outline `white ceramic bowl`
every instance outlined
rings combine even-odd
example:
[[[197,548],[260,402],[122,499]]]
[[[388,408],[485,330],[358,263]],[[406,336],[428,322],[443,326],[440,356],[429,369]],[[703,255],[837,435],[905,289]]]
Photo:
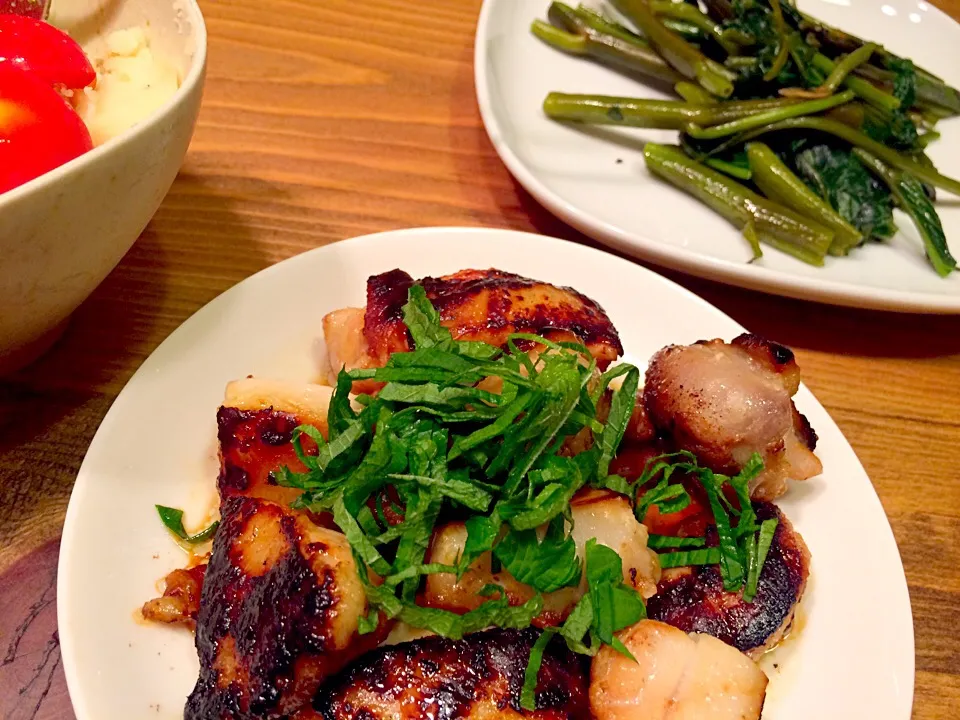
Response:
[[[206,60],[206,32],[201,12],[194,0],[54,0],[50,20],[70,33],[82,44],[121,28],[144,26],[154,53],[180,71],[182,82],[177,92],[156,113],[88,153],[5,194],[0,194],[0,372],[10,371],[31,361],[55,341],[70,315],[120,261],[152,218],[179,170],[192,135],[201,100]]]

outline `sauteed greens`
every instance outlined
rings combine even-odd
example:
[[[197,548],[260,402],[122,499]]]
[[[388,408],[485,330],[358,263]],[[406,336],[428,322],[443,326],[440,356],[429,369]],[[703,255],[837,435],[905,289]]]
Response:
[[[869,240],[884,241],[896,233],[892,208],[902,208],[918,227],[929,262],[941,277],[957,269],[933,205],[936,187],[960,196],[960,182],[937,172],[925,149],[938,138],[937,122],[960,113],[960,93],[933,74],[879,46],[826,25],[799,10],[788,0],[609,0],[614,9],[631,23],[634,30],[591,8],[554,2],[548,7],[548,21],[535,20],[532,33],[559,51],[596,61],[647,82],[671,88],[683,100],[654,100],[584,94],[549,93],[543,104],[546,115],[559,121],[679,130],[678,147],[648,144],[643,155],[650,171],[696,197],[742,229],[758,258],[762,242],[814,265],[823,265],[826,255],[843,256]]]

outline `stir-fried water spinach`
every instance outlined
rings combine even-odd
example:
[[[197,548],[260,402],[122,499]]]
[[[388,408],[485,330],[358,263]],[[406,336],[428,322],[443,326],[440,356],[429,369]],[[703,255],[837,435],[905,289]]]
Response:
[[[828,26],[798,10],[790,0],[610,0],[610,11],[553,2],[546,13],[549,21],[535,20],[531,32],[557,50],[591,59],[642,80],[671,88],[681,100],[655,100],[582,94],[550,93],[543,103],[545,114],[558,121],[678,130],[678,147],[647,145],[645,159],[651,171],[709,205],[743,230],[757,257],[761,241],[813,265],[823,265],[825,255],[845,256],[866,242],[888,240],[896,231],[891,210],[901,208],[918,227],[930,265],[943,277],[956,269],[933,204],[936,187],[960,196],[960,182],[937,172],[924,150],[940,136],[935,127],[940,120],[960,114],[960,93],[935,75],[873,43]]]

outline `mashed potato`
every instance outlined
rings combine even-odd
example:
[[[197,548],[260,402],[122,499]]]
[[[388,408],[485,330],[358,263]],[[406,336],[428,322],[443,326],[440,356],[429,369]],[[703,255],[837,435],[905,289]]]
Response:
[[[85,49],[98,74],[95,87],[86,89],[76,97],[76,108],[90,132],[94,145],[99,145],[148,117],[171,97],[179,87],[181,79],[176,69],[156,57],[152,51],[146,34],[142,28],[136,27],[113,32],[100,42]]]

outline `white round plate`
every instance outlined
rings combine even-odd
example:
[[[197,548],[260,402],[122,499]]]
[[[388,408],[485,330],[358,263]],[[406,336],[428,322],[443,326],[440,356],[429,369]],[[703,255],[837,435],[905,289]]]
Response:
[[[871,243],[845,258],[827,258],[826,266],[818,269],[768,247],[759,261],[747,265],[752,253],[738,230],[703,204],[649,174],[642,159],[642,145],[648,141],[676,144],[676,132],[621,128],[587,128],[550,121],[542,112],[541,103],[550,91],[662,98],[669,96],[590,61],[564,55],[535,38],[528,29],[535,18],[545,19],[550,0],[484,0],[475,41],[475,84],[482,118],[493,145],[512,174],[545,208],[582,232],[625,253],[681,271],[735,285],[799,298],[858,307],[928,313],[960,313],[960,272],[942,280],[924,258],[920,237],[907,216],[897,212],[898,234],[886,244]],[[825,22],[883,44],[956,85],[960,87],[960,26],[928,3],[916,0],[800,0],[799,7]],[[941,122],[942,138],[931,146],[931,156],[942,173],[960,177],[960,119]],[[960,200],[941,190],[937,208],[955,255],[960,256]],[[599,0],[581,0],[594,7]]]
[[[629,359],[642,365],[662,345],[738,335],[743,329],[709,304],[662,277],[612,255],[567,242],[503,230],[439,228],[382,233],[316,249],[264,270],[223,294],[189,319],[151,355],[119,396],[103,422],[80,469],[67,514],[59,563],[58,620],[66,678],[78,720],[178,719],[199,670],[191,634],[180,629],[144,624],[134,612],[157,591],[157,580],[186,560],[156,517],[154,503],[187,508],[187,526],[199,524],[214,495],[217,470],[215,414],[228,381],[250,375],[305,381],[315,380],[322,315],[339,307],[364,305],[367,276],[400,267],[417,277],[443,274],[465,268],[497,268],[576,288],[601,303],[619,329]],[[806,389],[800,389],[796,403],[819,433],[824,475],[794,488],[781,503],[812,551],[812,580],[800,612],[801,631],[774,654],[765,720],[797,720],[866,717],[876,720],[909,720],[914,676],[912,617],[906,583],[895,542],[880,503],[858,459],[830,417]]]

